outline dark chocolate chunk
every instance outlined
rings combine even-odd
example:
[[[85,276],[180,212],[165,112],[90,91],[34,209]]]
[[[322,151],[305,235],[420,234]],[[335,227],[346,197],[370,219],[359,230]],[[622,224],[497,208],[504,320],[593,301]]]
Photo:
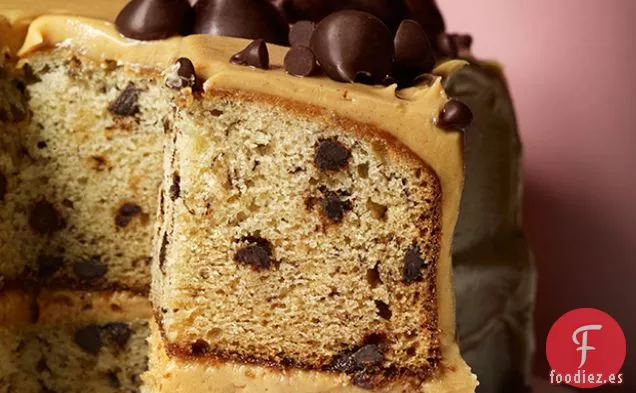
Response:
[[[404,0],[407,10],[407,18],[415,20],[424,28],[432,44],[435,44],[435,40],[439,35],[445,31],[445,24],[441,13],[434,0]]]
[[[195,16],[194,33],[228,36],[252,39],[262,39],[268,42],[284,45],[288,44],[288,37],[289,27],[283,16],[276,7],[266,0],[199,0],[195,6]]]
[[[210,345],[205,341],[201,339],[197,339],[190,347],[190,353],[194,356],[203,356],[207,354],[211,351]]]
[[[390,71],[392,66],[394,52],[392,34],[385,24],[378,18],[365,12],[347,10],[334,13],[325,18],[317,25],[311,41],[311,47],[318,62],[325,73],[332,79],[343,82],[350,82],[359,81],[367,83],[378,83],[383,80]]]
[[[125,203],[119,208],[117,216],[115,218],[115,224],[119,227],[126,227],[134,217],[142,213],[142,208],[138,204],[134,203]]]
[[[361,368],[367,370],[376,368],[382,365],[384,358],[383,352],[378,345],[370,344],[364,346],[357,351],[353,355],[353,359],[356,364]]]
[[[38,275],[40,279],[46,279],[50,278],[62,267],[64,263],[64,259],[60,256],[40,255],[37,259],[38,271]]]
[[[469,107],[461,101],[456,99],[451,99],[446,104],[437,118],[435,124],[439,127],[446,130],[463,130],[469,126],[473,119],[473,114]]]
[[[342,221],[346,212],[352,210],[352,205],[350,201],[346,200],[342,200],[338,194],[332,192],[328,192],[325,196],[321,203],[323,213],[331,222],[338,223]]]
[[[132,0],[123,8],[115,20],[115,24],[120,33],[129,38],[140,40],[156,40],[165,38],[179,34],[187,21],[191,8],[188,0]]]
[[[131,81],[127,86],[120,94],[116,99],[109,107],[109,111],[114,114],[122,116],[133,116],[139,112],[138,101],[138,91],[135,85]]]
[[[314,162],[317,167],[322,170],[339,170],[345,168],[348,164],[349,159],[351,155],[350,151],[341,143],[334,139],[325,139],[319,141],[316,146]]]
[[[400,24],[394,39],[395,51],[395,61],[393,70],[393,74],[401,81],[405,83],[409,83],[418,75],[431,71],[435,65],[435,57],[428,38],[423,28],[415,20],[405,20]]]
[[[0,202],[4,201],[4,199],[6,195],[8,186],[8,182],[6,177],[1,171],[0,174]]]
[[[74,342],[82,349],[86,352],[94,355],[98,354],[102,346],[102,342],[101,338],[100,329],[97,325],[90,325],[76,331],[74,337]]]
[[[109,343],[113,343],[115,345],[120,348],[124,348],[127,344],[132,334],[132,330],[130,329],[129,325],[125,323],[113,322],[114,323],[109,323],[103,326],[103,330],[105,337]]]
[[[304,46],[295,46],[288,51],[284,59],[285,70],[291,75],[303,77],[311,75],[314,71],[316,67],[316,59],[311,49]]]
[[[166,84],[170,89],[179,90],[190,86],[194,91],[200,91],[202,87],[200,82],[197,77],[194,65],[188,58],[182,57],[177,60],[176,63],[177,70],[176,75],[167,79]]]
[[[41,81],[41,79],[34,71],[32,67],[29,63],[25,63],[22,68],[24,75],[24,80],[28,85],[36,83]]]
[[[180,176],[178,172],[174,172],[172,178],[172,183],[169,190],[170,200],[174,201],[179,198],[180,194]]]
[[[34,231],[40,234],[51,234],[54,232],[64,228],[65,224],[65,220],[54,206],[45,199],[41,199],[33,205],[30,212],[29,219],[29,225]]]
[[[250,66],[263,69],[269,69],[269,53],[265,41],[261,39],[258,39],[251,42],[246,48],[232,56],[230,60],[231,64]]]
[[[299,21],[293,25],[290,29],[289,36],[289,42],[291,46],[302,46],[309,47],[311,42],[311,38],[315,30],[315,23],[311,21]]]
[[[378,313],[378,315],[382,318],[388,320],[390,320],[392,316],[392,312],[389,305],[382,301],[376,300],[375,299],[375,303]]]
[[[110,387],[117,389],[121,388],[121,383],[119,379],[118,374],[121,370],[114,369],[112,370],[108,370],[106,373],[106,378]]]
[[[419,246],[414,245],[409,248],[406,252],[404,259],[403,278],[406,283],[409,283],[421,281],[423,278],[423,269],[427,266],[427,262],[422,259],[421,255],[421,251]]]
[[[273,249],[271,244],[268,240],[258,237],[247,237],[242,240],[243,246],[236,251],[234,260],[242,264],[248,265],[257,270],[264,269],[269,269],[272,264],[272,257]]]
[[[451,34],[444,34],[439,35],[437,39],[437,47],[441,54],[445,56],[450,58],[454,58],[458,57],[458,49],[455,40]]]
[[[77,277],[83,280],[91,280],[103,277],[107,272],[107,266],[101,262],[100,257],[93,257],[85,261],[78,262],[73,265],[73,271]]]

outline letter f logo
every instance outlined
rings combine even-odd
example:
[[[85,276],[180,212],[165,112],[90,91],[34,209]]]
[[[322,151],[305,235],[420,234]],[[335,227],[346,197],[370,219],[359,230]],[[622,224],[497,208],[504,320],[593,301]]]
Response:
[[[601,330],[602,325],[587,325],[581,327],[574,331],[572,339],[575,344],[580,345],[577,349],[577,351],[581,351],[581,362],[578,368],[582,368],[585,363],[586,363],[587,351],[595,350],[596,348],[587,345],[588,341],[588,331],[593,330]],[[582,332],[582,339],[580,343],[577,337]]]

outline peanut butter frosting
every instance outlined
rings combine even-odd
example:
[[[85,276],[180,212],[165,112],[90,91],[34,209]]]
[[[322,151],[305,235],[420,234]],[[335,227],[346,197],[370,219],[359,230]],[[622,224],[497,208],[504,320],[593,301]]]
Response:
[[[456,370],[457,389],[430,386],[429,392],[472,392],[476,383],[460,356],[455,339],[454,299],[451,283],[451,242],[458,213],[463,181],[463,138],[461,133],[444,131],[434,125],[434,120],[449,100],[443,88],[441,76],[451,74],[465,63],[456,61],[440,65],[434,72],[439,76],[432,85],[420,85],[400,90],[394,85],[386,87],[337,82],[322,76],[299,78],[286,74],[282,66],[288,48],[268,44],[271,70],[264,70],[229,64],[230,57],[244,48],[250,41],[242,39],[207,35],[193,35],[154,41],[135,41],[122,36],[111,22],[123,4],[122,0],[97,2],[53,0],[43,1],[7,0],[0,3],[0,30],[14,33],[1,35],[10,48],[15,48],[27,25],[23,43],[17,53],[21,59],[42,51],[64,48],[99,61],[115,60],[134,71],[163,71],[181,57],[188,57],[195,66],[198,76],[204,80],[204,90],[238,90],[279,96],[286,99],[321,107],[338,116],[373,125],[392,135],[432,167],[440,179],[443,197],[442,218],[442,240],[440,250],[437,288],[440,337],[444,370]],[[304,392],[355,392],[357,388],[318,389],[320,377],[312,376],[315,382],[306,389],[292,388],[287,391]],[[193,377],[206,375],[200,366],[184,367],[183,372]],[[220,377],[235,372],[228,368],[219,367],[216,375]],[[178,369],[177,360],[166,359],[166,366],[174,370]],[[191,391],[184,388],[164,391],[187,392],[202,389],[196,382]],[[237,388],[209,391],[230,392]],[[270,389],[269,392],[288,390]]]

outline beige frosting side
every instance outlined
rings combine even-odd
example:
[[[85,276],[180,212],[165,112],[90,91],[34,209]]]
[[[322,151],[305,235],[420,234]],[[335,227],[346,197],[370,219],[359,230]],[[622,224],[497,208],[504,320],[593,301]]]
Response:
[[[389,133],[420,157],[434,169],[440,179],[443,193],[442,220],[442,241],[439,262],[437,290],[439,302],[439,324],[443,357],[448,368],[464,370],[465,364],[459,356],[455,339],[454,303],[451,282],[451,244],[463,183],[462,134],[455,132],[445,132],[436,127],[433,121],[448,100],[439,79],[432,87],[419,86],[397,92],[395,86],[377,87],[358,84],[343,84],[324,77],[297,78],[286,74],[281,67],[288,48],[269,45],[271,70],[262,70],[228,64],[228,59],[248,44],[247,40],[224,37],[196,35],[146,42],[131,40],[120,35],[111,23],[95,19],[57,15],[46,15],[37,18],[30,24],[24,43],[18,54],[28,56],[40,50],[63,46],[98,60],[116,60],[132,68],[162,70],[173,63],[180,57],[188,57],[194,64],[200,77],[206,78],[204,89],[235,89],[273,95],[321,107],[338,115],[363,123],[372,124]],[[8,19],[14,22],[28,17],[15,12],[7,13],[0,10],[0,14],[8,15]],[[443,65],[438,72],[450,72],[458,63]],[[105,10],[101,17],[112,20],[113,14]],[[17,8],[22,8],[23,0],[12,0]]]
[[[153,323],[151,336],[149,340],[150,348],[150,370],[142,376],[144,383],[142,393],[192,393],[196,392],[217,393],[363,393],[370,391],[351,385],[349,376],[336,374],[314,371],[288,370],[275,370],[259,366],[193,361],[184,360],[167,356],[157,325]],[[415,386],[407,380],[399,380],[372,392],[376,393],[462,393],[474,391],[476,382],[469,369],[459,357],[457,350],[447,353],[456,367],[447,371],[443,378],[431,380],[420,386]]]

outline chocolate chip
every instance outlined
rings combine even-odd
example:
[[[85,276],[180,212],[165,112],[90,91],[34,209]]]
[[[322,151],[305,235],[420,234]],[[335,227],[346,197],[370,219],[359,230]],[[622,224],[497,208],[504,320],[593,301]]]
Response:
[[[264,269],[269,269],[272,264],[272,254],[273,252],[271,243],[267,240],[259,237],[247,237],[240,240],[244,245],[236,251],[234,260],[242,264],[248,265],[257,270]]]
[[[6,177],[1,171],[0,174],[0,202],[4,201],[4,199],[6,195],[8,186],[8,182]]]
[[[385,349],[385,345],[367,344],[356,350],[346,352],[336,357],[327,368],[329,370],[343,372],[348,374],[361,372],[362,371],[372,371],[380,367],[384,361],[384,357],[383,353]]]
[[[178,172],[174,172],[172,178],[172,183],[169,190],[170,200],[174,201],[179,198],[180,194],[180,176]]]
[[[473,119],[473,114],[469,107],[461,101],[456,99],[452,99],[447,102],[434,123],[439,127],[446,130],[463,130],[469,126]]]
[[[432,71],[435,64],[435,57],[426,33],[419,23],[413,20],[405,20],[400,24],[394,39],[395,51],[395,59],[393,73],[402,83],[409,83],[417,76],[424,73]]]
[[[115,224],[119,227],[127,227],[131,220],[136,216],[142,213],[142,208],[138,204],[134,203],[125,203],[119,208],[117,216],[115,218]]]
[[[131,0],[120,12],[115,21],[115,25],[120,33],[129,38],[140,40],[156,40],[165,38],[176,35],[180,33],[191,9],[189,2],[186,0]]]
[[[263,69],[269,69],[269,53],[265,41],[261,39],[258,39],[251,42],[246,48],[232,56],[230,60],[230,63],[238,65],[250,66]]]
[[[350,151],[341,143],[334,139],[325,139],[318,142],[315,148],[315,153],[314,164],[321,170],[339,170],[345,168],[348,164],[349,159],[351,155]]]
[[[287,45],[289,28],[287,23],[276,7],[266,0],[199,0],[195,6],[195,16],[194,33],[228,36],[252,39],[262,39],[269,42],[283,45]]]
[[[314,71],[316,67],[316,60],[314,54],[308,47],[300,46],[295,46],[288,51],[284,59],[285,70],[291,75],[303,77],[311,75]]]
[[[38,271],[38,275],[40,279],[46,279],[50,278],[63,266],[64,262],[63,257],[57,256],[44,255],[40,255],[37,259]]]
[[[41,81],[41,78],[37,75],[35,73],[32,67],[29,63],[25,63],[22,68],[24,75],[24,79],[26,83],[28,85],[36,83]]]
[[[423,269],[427,266],[427,262],[422,259],[421,255],[421,251],[419,246],[411,246],[406,252],[404,259],[403,278],[405,283],[409,283],[421,281],[423,278]]]
[[[340,196],[336,193],[328,192],[325,196],[321,203],[323,213],[331,222],[338,223],[342,221],[346,212],[352,210],[352,205],[350,201],[346,200],[341,200]]]
[[[125,323],[114,322],[104,325],[103,330],[104,334],[107,340],[120,348],[124,348],[127,344],[132,334],[132,330],[130,329],[129,325]]]
[[[114,114],[122,116],[133,116],[139,112],[139,108],[137,104],[138,98],[138,91],[135,85],[131,81],[127,86],[120,94],[116,99],[109,107],[109,111]]]
[[[207,354],[211,351],[210,345],[204,340],[200,339],[197,340],[191,344],[190,349],[190,353],[194,356],[203,356]]]
[[[32,206],[29,217],[29,225],[34,231],[40,234],[50,234],[65,227],[65,221],[61,215],[53,205],[45,199],[41,199]]]
[[[102,344],[100,329],[97,325],[90,325],[88,326],[76,331],[74,337],[74,341],[80,348],[86,352],[94,355],[98,354],[101,348]]]
[[[293,25],[290,29],[289,36],[289,42],[291,46],[302,46],[309,47],[311,42],[311,38],[315,30],[315,23],[310,21],[299,21]]]
[[[377,309],[378,315],[382,318],[386,320],[390,320],[392,316],[392,312],[389,305],[382,301],[376,300],[374,300]]]
[[[170,89],[178,90],[189,87],[196,91],[200,91],[202,87],[200,82],[197,77],[194,65],[188,58],[183,57],[176,60],[176,75],[172,76],[167,79],[166,84]]]
[[[106,378],[110,387],[117,389],[121,388],[121,383],[119,379],[118,374],[121,370],[120,369],[118,370],[108,370],[106,373]]]
[[[332,14],[325,18],[317,25],[311,41],[311,47],[323,71],[332,79],[343,82],[363,81],[369,83],[376,83],[383,80],[390,71],[393,63],[393,41],[391,32],[381,20],[368,13],[357,11],[341,11]]]
[[[360,368],[365,369],[372,369],[381,366],[384,360],[384,356],[378,345],[369,344],[364,346],[353,354],[353,360]]]
[[[441,13],[435,1],[425,0],[427,1],[417,0],[404,0],[407,10],[407,19],[412,19],[418,22],[423,27],[432,43],[434,44],[434,41],[439,34],[445,31],[445,24]]]
[[[302,0],[283,0],[279,6],[286,15],[290,22],[301,20],[309,20],[318,22],[328,15],[337,11],[350,10],[354,10],[367,12],[379,18],[392,29],[396,26],[403,17],[405,13],[405,9],[401,1],[389,0],[322,0],[318,1]]]
[[[100,257],[93,257],[85,261],[78,262],[73,265],[73,271],[77,277],[83,280],[91,280],[103,277],[107,272],[107,266],[101,262]]]
[[[450,58],[454,58],[458,57],[458,49],[456,45],[455,41],[451,35],[447,34],[440,34],[437,40],[437,45],[440,52],[445,56]]]

